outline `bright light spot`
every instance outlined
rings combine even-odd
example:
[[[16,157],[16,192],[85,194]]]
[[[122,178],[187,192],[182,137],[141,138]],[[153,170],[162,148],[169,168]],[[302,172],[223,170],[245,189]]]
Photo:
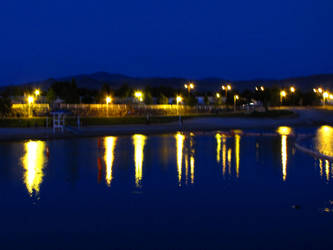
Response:
[[[28,103],[29,105],[33,103],[34,101],[34,97],[32,96],[28,96],[27,101],[28,99]]]
[[[291,86],[293,87],[290,87],[290,90],[293,94],[296,90],[295,87]]]
[[[38,89],[35,90],[35,94],[36,96],[40,95],[40,90]]]
[[[280,94],[282,97],[286,97],[287,93],[286,95],[286,90],[285,92],[284,90],[280,92]]]
[[[108,104],[112,102],[112,98],[108,96],[107,98],[106,96],[106,104]]]
[[[324,92],[323,95],[324,98],[326,98],[330,95],[329,94],[328,92]]]
[[[177,104],[181,103],[182,101],[182,97],[181,96],[177,96],[176,99]]]
[[[218,93],[216,93],[216,97],[219,98],[220,98],[220,94]]]
[[[276,132],[280,134],[281,135],[290,135],[292,132],[292,128],[285,126],[282,126],[278,127],[278,128]]]
[[[318,88],[318,92],[321,93],[323,92],[322,88]]]

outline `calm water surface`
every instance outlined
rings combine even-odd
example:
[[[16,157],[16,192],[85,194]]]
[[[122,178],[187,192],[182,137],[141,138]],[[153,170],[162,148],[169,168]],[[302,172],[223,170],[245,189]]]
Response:
[[[238,130],[232,137],[221,133],[180,133],[154,136],[136,135],[128,136],[40,141],[8,142],[0,144],[0,223],[0,249],[110,249],[115,248],[148,249],[286,249],[333,249],[333,170],[331,162],[317,159],[296,150],[293,145],[292,128],[280,127],[278,136],[262,137],[245,136]],[[302,129],[296,132],[317,134],[313,140],[307,143],[323,153],[333,155],[333,127],[324,126],[317,129]]]

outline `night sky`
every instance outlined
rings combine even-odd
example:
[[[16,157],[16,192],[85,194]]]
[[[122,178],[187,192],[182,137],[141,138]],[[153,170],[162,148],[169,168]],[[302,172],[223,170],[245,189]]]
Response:
[[[125,74],[132,76],[175,76],[189,78],[220,77],[233,80],[261,78],[277,78],[324,73],[333,73],[333,0],[231,0],[227,1],[163,0],[116,0],[1,0],[0,8],[0,85],[25,82],[63,76],[100,71]]]

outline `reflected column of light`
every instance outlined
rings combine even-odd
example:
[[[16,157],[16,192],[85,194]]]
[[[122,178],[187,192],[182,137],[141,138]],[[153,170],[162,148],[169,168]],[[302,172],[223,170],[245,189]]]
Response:
[[[25,143],[25,154],[22,159],[22,163],[25,170],[24,177],[24,182],[29,193],[32,197],[34,191],[38,195],[43,178],[43,168],[46,161],[46,158],[44,153],[45,149],[45,142],[41,141],[30,141]]]
[[[241,139],[240,135],[236,134],[235,137],[235,152],[236,168],[236,175],[238,179],[239,177],[239,170],[240,154],[240,137]]]
[[[195,159],[194,157],[195,151],[193,147],[193,139],[192,141],[194,134],[192,133],[190,133],[190,148],[191,152],[190,157],[190,168],[191,184],[195,183],[194,182],[194,175],[195,163]]]
[[[283,181],[287,180],[286,179],[287,173],[287,137],[286,135],[282,135],[281,138],[281,155],[282,165],[282,169]]]
[[[333,138],[333,127],[329,126],[321,126],[318,130],[316,134],[315,142],[315,146],[316,150],[323,154],[330,156],[333,156],[333,142],[332,144]]]
[[[225,136],[223,136],[222,141],[222,165],[223,167],[222,172],[223,176],[225,176],[226,168],[226,154],[227,154],[226,150],[227,152],[226,147],[226,140]]]
[[[113,178],[112,173],[112,167],[114,159],[114,150],[116,143],[117,138],[115,137],[109,136],[111,137],[107,137],[104,139],[104,143],[105,151],[104,158],[106,169],[106,175],[105,177],[107,185],[110,186],[111,182]]]
[[[288,158],[287,151],[287,136],[292,133],[292,129],[290,127],[284,126],[282,126],[277,129],[277,134],[278,132],[281,136],[281,153],[282,171],[282,175],[283,181],[285,181],[287,176],[287,162]]]
[[[228,174],[231,175],[231,168],[232,154],[232,150],[230,147],[227,152],[228,167]]]
[[[135,182],[137,187],[139,187],[141,186],[142,176],[142,169],[144,157],[144,149],[146,138],[146,136],[139,134],[135,134],[137,135],[133,135],[132,140],[133,138],[134,150],[135,172]]]
[[[322,161],[323,160],[319,159],[319,163],[320,173],[321,179],[323,176],[323,172]]]
[[[178,182],[179,186],[181,186],[182,170],[182,166],[183,152],[183,148],[185,137],[185,136],[180,133],[177,133],[175,136],[176,141],[177,157],[177,166],[178,178]]]
[[[189,161],[188,156],[188,152],[185,152],[185,157],[184,155],[185,159],[185,185],[189,184],[188,183],[188,167],[189,169],[188,164]],[[180,183],[178,184],[181,184],[181,180]]]
[[[325,171],[327,183],[330,179],[330,168],[329,170],[330,166],[329,161],[327,160],[325,160]]]
[[[218,164],[220,162],[221,146],[221,136],[218,132],[215,137],[216,139],[217,144],[216,151],[216,160]]]
[[[195,183],[194,182],[194,173],[195,163],[195,159],[193,155],[191,155],[190,160],[191,179],[191,184]]]

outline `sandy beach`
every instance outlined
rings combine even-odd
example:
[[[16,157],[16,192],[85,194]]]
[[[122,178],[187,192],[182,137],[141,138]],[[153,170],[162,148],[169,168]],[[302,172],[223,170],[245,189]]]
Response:
[[[112,135],[125,135],[138,133],[149,134],[169,133],[179,131],[206,131],[219,130],[242,129],[254,129],[259,128],[274,129],[280,126],[290,126],[294,127],[299,126],[333,125],[333,111],[321,109],[302,109],[292,109],[298,116],[283,118],[227,118],[209,117],[195,118],[184,120],[182,127],[179,122],[172,122],[168,123],[144,125],[145,124],[132,125],[93,126],[77,128],[75,133],[69,131],[53,133],[52,128],[0,128],[0,140],[7,140],[44,139],[70,138],[73,137],[97,136]]]

